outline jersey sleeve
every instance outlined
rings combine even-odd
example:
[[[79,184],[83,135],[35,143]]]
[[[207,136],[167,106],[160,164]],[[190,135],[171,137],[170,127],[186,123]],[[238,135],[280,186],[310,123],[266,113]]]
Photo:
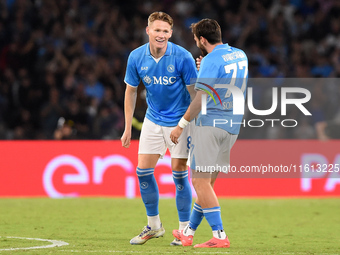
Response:
[[[182,76],[186,86],[195,84],[194,83],[194,80],[190,80],[192,79],[196,79],[197,77],[197,72],[195,63],[194,59],[190,53],[188,53],[184,59],[182,65]]]
[[[202,59],[199,72],[198,71],[198,76],[197,80],[195,84],[195,89],[198,90],[204,90],[204,91],[208,89],[209,90],[207,86],[205,85],[208,85],[212,87],[214,86],[214,82],[216,78],[217,77],[213,77],[216,72],[216,70],[218,67],[211,61],[209,61],[206,57]]]
[[[140,78],[138,74],[136,64],[134,58],[130,55],[128,59],[126,70],[126,72],[124,80],[125,83],[134,87],[136,87],[138,86],[140,82]]]

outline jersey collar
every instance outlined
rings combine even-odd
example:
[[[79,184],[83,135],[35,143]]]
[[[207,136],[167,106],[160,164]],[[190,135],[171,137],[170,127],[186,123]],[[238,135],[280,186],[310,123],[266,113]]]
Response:
[[[172,53],[172,44],[169,42],[167,42],[167,48],[165,53],[164,56],[170,56]],[[146,48],[145,55],[151,56],[150,47],[149,43],[147,43]]]
[[[228,43],[224,44],[218,45],[213,49],[213,51],[217,50],[222,49],[230,50],[231,48],[232,47],[228,45]]]

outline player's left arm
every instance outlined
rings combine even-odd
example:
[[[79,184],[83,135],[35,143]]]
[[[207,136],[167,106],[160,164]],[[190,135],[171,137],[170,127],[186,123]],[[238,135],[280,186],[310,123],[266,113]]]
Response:
[[[197,76],[197,72],[195,63],[194,59],[190,53],[188,52],[186,56],[183,59],[181,71],[181,75],[183,80],[190,95],[191,100],[193,100],[196,94],[196,92],[194,88],[194,84],[196,80]]]
[[[193,85],[189,85],[187,86],[186,86],[188,91],[190,95],[191,101],[193,101],[196,95],[197,91],[195,90],[195,86]]]

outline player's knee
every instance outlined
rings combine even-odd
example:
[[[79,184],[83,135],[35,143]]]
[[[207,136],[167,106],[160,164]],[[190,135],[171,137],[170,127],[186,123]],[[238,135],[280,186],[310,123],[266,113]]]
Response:
[[[187,164],[186,166],[187,159],[172,159],[171,166],[172,164],[172,170],[175,171],[186,171],[187,169]]]
[[[215,185],[216,178],[212,179],[211,178],[210,184],[213,189],[214,187],[214,183]]]
[[[199,187],[199,183],[198,178],[193,178],[192,180],[192,184],[195,190],[197,190]]]
[[[183,172],[187,170],[187,166],[179,166],[181,167],[177,167],[173,168],[173,171]]]
[[[192,178],[192,183],[196,191],[197,190],[198,190],[207,185],[207,184],[210,185],[209,182],[210,181],[204,178]]]

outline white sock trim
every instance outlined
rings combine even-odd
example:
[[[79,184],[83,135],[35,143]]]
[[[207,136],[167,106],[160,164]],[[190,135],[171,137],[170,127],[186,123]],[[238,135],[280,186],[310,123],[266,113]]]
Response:
[[[227,235],[226,237],[226,234],[224,230],[216,230],[211,232],[213,232],[213,237],[217,238],[223,240],[221,239],[226,239]]]
[[[154,216],[147,216],[148,221],[148,225],[152,230],[159,229],[161,226],[160,216],[158,215]]]
[[[183,230],[189,223],[189,221],[181,222],[180,220],[179,225],[179,230]]]
[[[192,235],[193,237],[195,233],[195,229],[194,231],[192,228],[190,228],[189,224],[188,224],[183,231],[183,235],[187,236]]]

